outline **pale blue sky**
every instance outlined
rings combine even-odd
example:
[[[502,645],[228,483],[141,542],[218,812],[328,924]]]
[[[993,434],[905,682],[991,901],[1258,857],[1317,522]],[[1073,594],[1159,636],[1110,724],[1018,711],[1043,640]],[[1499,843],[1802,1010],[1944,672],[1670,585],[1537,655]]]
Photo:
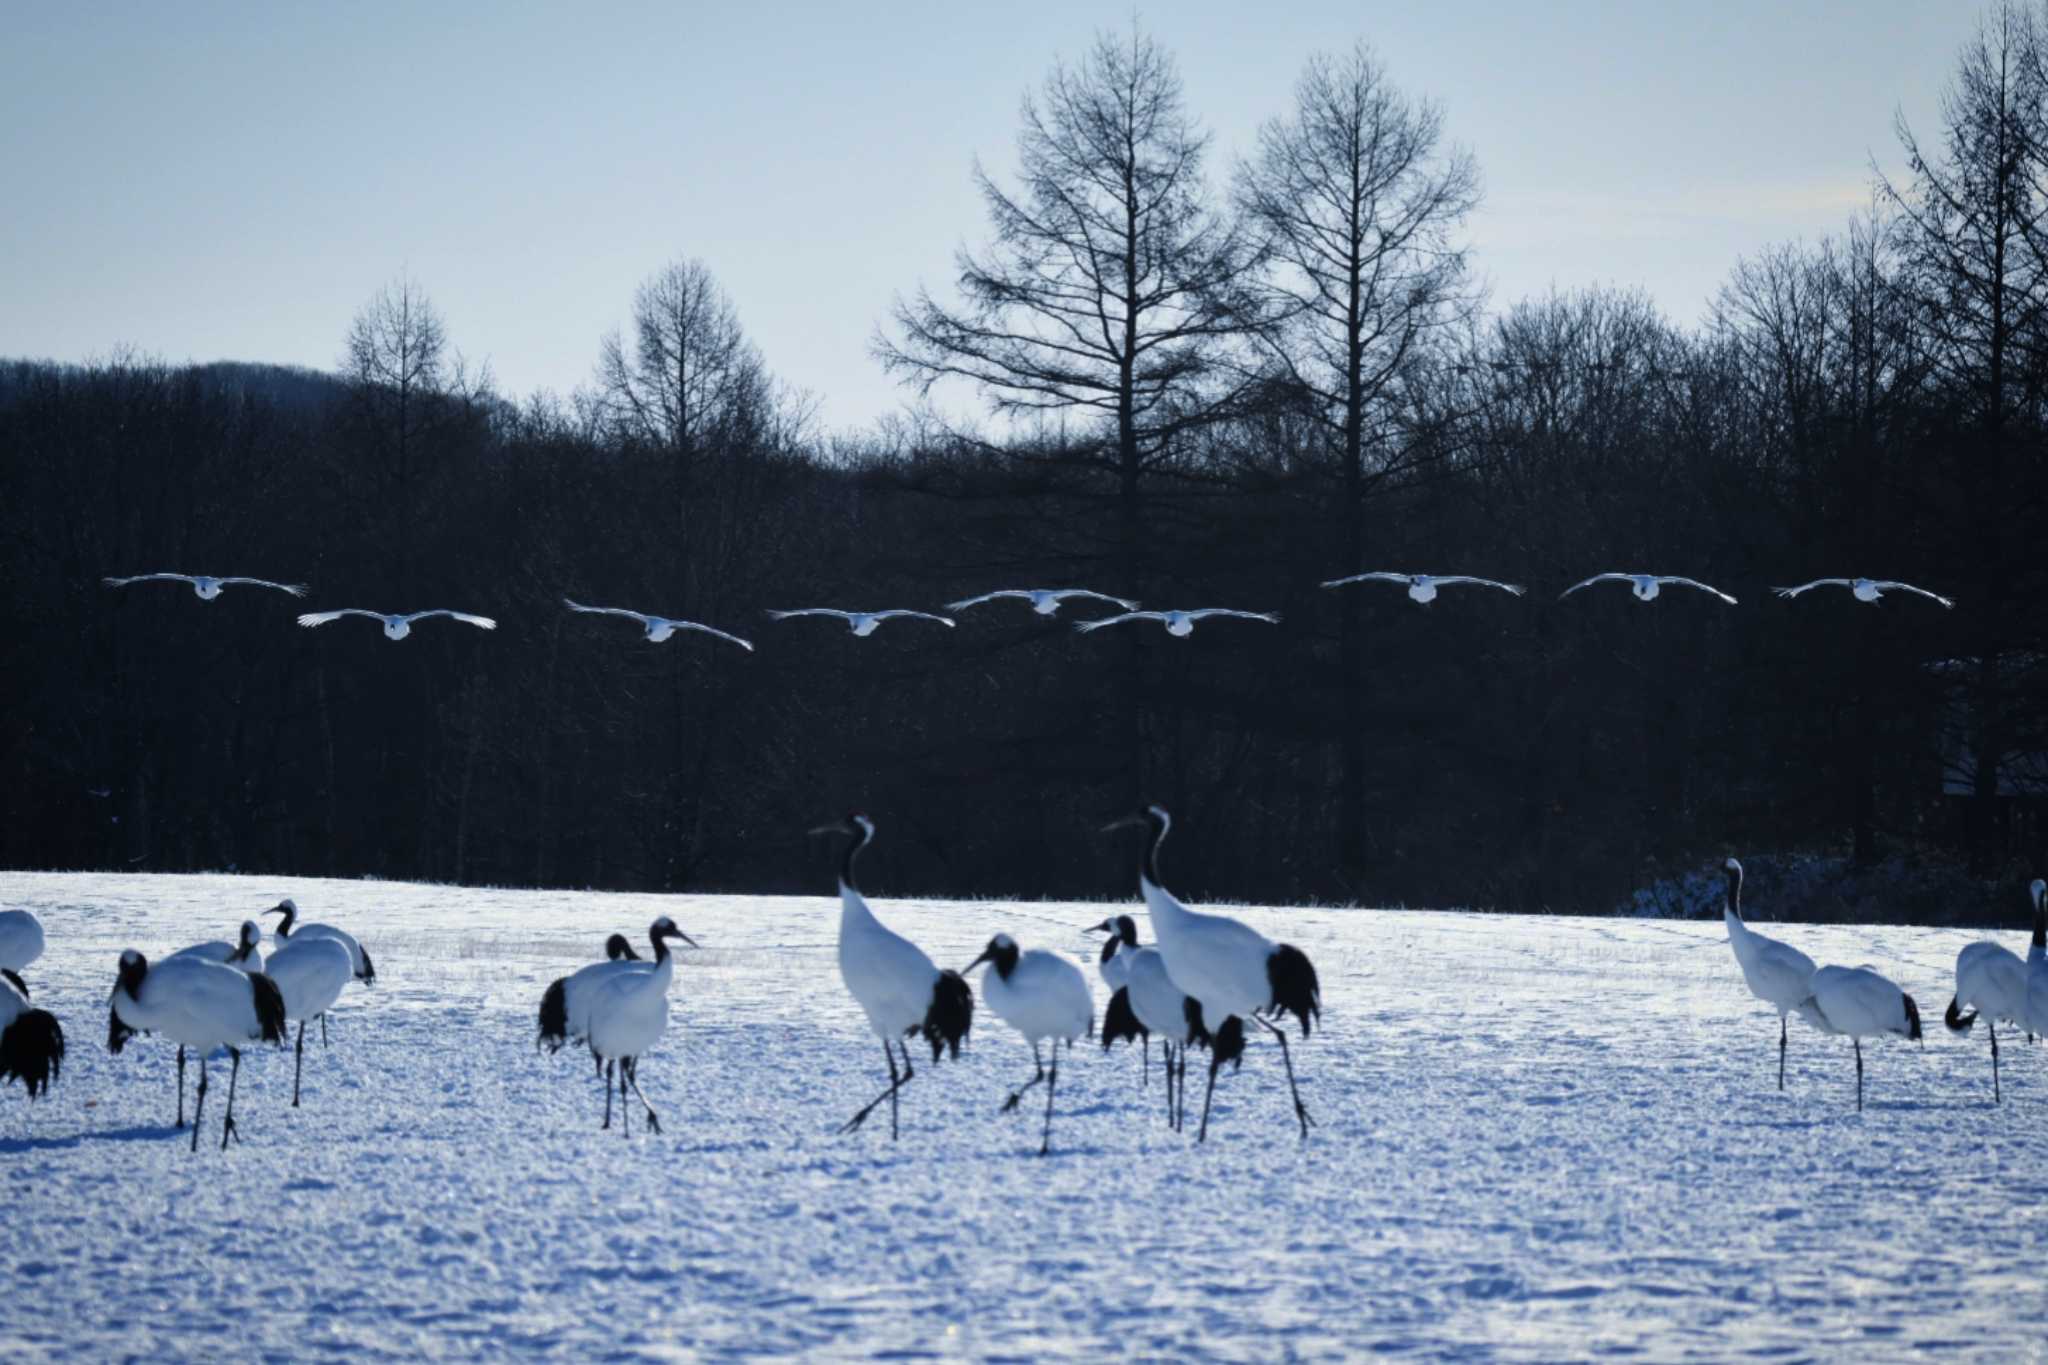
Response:
[[[247,359],[332,367],[354,309],[402,268],[417,276],[445,315],[453,341],[513,395],[586,382],[603,332],[623,321],[635,284],[674,256],[701,256],[723,282],[776,373],[819,394],[828,425],[862,423],[902,401],[867,356],[868,336],[898,290],[949,283],[954,247],[986,235],[969,167],[1012,168],[1018,103],[1058,56],[1079,57],[1099,28],[1127,25],[1130,7],[1054,0],[1032,4],[136,4],[11,6],[0,25],[0,355],[81,359],[126,343],[171,360]],[[1401,85],[1445,104],[1450,134],[1476,154],[1488,193],[1470,233],[1497,306],[1549,288],[1605,283],[1646,287],[1675,319],[1695,321],[1737,257],[1774,241],[1834,232],[1868,197],[1870,156],[1896,166],[1895,109],[1931,134],[1938,95],[1978,9],[1934,0],[1736,0],[1682,6],[1602,0],[1248,4],[1232,0],[1145,8],[1144,23],[1178,56],[1190,104],[1214,134],[1218,179],[1264,119],[1283,111],[1305,56],[1368,39]]]

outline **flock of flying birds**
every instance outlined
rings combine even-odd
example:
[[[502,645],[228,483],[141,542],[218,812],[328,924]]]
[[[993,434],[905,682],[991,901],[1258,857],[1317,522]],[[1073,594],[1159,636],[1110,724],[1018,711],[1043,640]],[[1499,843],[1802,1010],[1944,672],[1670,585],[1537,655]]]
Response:
[[[1082,588],[1058,589],[1002,589],[948,603],[946,610],[957,613],[988,603],[1009,600],[1028,602],[1037,616],[1052,618],[1067,601],[1082,600],[1120,607],[1119,613],[1076,624],[1082,634],[1131,622],[1157,621],[1171,637],[1188,638],[1198,622],[1217,617],[1280,624],[1279,613],[1220,607],[1145,611],[1137,601]],[[1411,600],[1424,606],[1436,600],[1442,587],[1473,586],[1524,596],[1525,586],[1467,575],[1441,575],[1374,571],[1323,581],[1324,590],[1374,582],[1402,585]],[[497,629],[495,618],[446,608],[387,614],[358,607],[303,613],[296,618],[302,627],[318,627],[352,615],[379,622],[388,640],[406,639],[416,622],[443,617],[488,630]],[[563,603],[571,612],[621,617],[638,622],[648,643],[663,643],[679,631],[698,632],[753,652],[753,642],[707,624],[617,607],[587,606],[565,598]],[[922,620],[952,628],[957,624],[951,616],[915,609],[852,610],[824,607],[768,610],[773,621],[816,616],[844,621],[853,635],[864,639],[891,620]],[[1697,579],[1679,575],[1609,572],[1594,575],[1564,590],[1558,600],[1603,583],[1627,584],[1638,601],[1655,601],[1666,587],[1691,588],[1734,606],[1737,598]],[[188,583],[201,600],[216,600],[224,587],[239,585],[267,588],[302,597],[310,590],[304,585],[240,576],[216,577],[165,572],[103,579],[110,588],[157,581]],[[1772,591],[1786,600],[1820,587],[1844,587],[1860,602],[1875,603],[1890,591],[1916,595],[1951,609],[1953,599],[1901,581],[1861,578],[1825,578]]]
[[[1062,1045],[1099,1036],[1105,1052],[1117,1042],[1139,1042],[1149,1084],[1151,1037],[1162,1041],[1167,1125],[1184,1130],[1187,1052],[1209,1053],[1198,1142],[1205,1140],[1218,1073],[1241,1067],[1250,1030],[1260,1030],[1278,1044],[1300,1137],[1315,1126],[1296,1079],[1284,1022],[1293,1015],[1306,1041],[1323,1008],[1319,974],[1302,949],[1267,938],[1236,918],[1190,909],[1163,886],[1159,859],[1172,819],[1156,804],[1107,828],[1143,828],[1138,891],[1157,943],[1142,945],[1133,917],[1120,913],[1087,929],[1107,934],[1097,968],[1111,994],[1099,1028],[1087,975],[1062,953],[1024,947],[1001,931],[961,970],[940,968],[920,947],[882,924],[855,883],[856,859],[877,833],[874,821],[859,813],[811,833],[845,838],[839,864],[837,958],[841,980],[884,1049],[889,1085],[839,1126],[848,1135],[886,1101],[896,1138],[902,1092],[916,1074],[910,1039],[929,1045],[933,1067],[948,1053],[957,1059],[974,1023],[975,999],[967,974],[986,964],[981,1002],[1031,1047],[1034,1074],[1008,1093],[1000,1111],[1014,1113],[1034,1086],[1046,1087],[1040,1155],[1049,1153]],[[234,1103],[242,1049],[261,1042],[283,1045],[296,1022],[293,1108],[299,1107],[306,1024],[318,1019],[325,1046],[327,1014],[351,983],[374,984],[377,972],[365,945],[335,925],[299,922],[296,904],[287,898],[263,913],[282,915],[267,957],[256,921],[243,922],[237,941],[197,943],[153,963],[133,948],[121,953],[109,1001],[109,1050],[118,1054],[137,1033],[157,1033],[177,1046],[177,1127],[184,1126],[186,1049],[197,1052],[200,1069],[191,1143],[196,1153],[208,1084],[207,1058],[223,1047],[232,1061],[221,1148],[235,1140]],[[648,930],[651,958],[640,958],[624,935],[610,935],[604,957],[550,983],[539,1002],[538,1046],[552,1054],[577,1043],[588,1048],[606,1095],[602,1128],[611,1128],[615,1089],[622,1133],[630,1136],[629,1094],[643,1106],[646,1129],[659,1133],[659,1117],[638,1084],[638,1061],[667,1034],[675,943],[697,943],[664,914]],[[1888,1035],[1924,1039],[1916,1000],[1871,967],[1818,966],[1800,950],[1750,929],[1742,910],[1743,865],[1725,860],[1724,926],[1746,986],[1780,1016],[1778,1088],[1784,1089],[1788,1018],[1795,1013],[1821,1033],[1851,1037],[1857,1075],[1856,1108],[1863,1109],[1863,1038]],[[1997,1024],[2048,1034],[2048,881],[2027,888],[2034,921],[2026,959],[1991,941],[1971,942],[1958,954],[1945,1024],[1960,1035],[1987,1021],[1996,1102],[2002,1102]],[[54,1014],[33,1005],[21,972],[44,951],[44,929],[33,913],[0,911],[0,1083],[19,1079],[33,1100],[58,1077],[66,1048]]]

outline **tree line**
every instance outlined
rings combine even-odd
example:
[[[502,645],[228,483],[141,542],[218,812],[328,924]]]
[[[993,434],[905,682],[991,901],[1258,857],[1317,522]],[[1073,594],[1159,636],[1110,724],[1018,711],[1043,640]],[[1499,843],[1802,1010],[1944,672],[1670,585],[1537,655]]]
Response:
[[[829,873],[802,831],[854,807],[879,819],[875,886],[897,892],[1086,896],[1127,890],[1130,854],[1094,831],[1142,799],[1175,808],[1175,883],[1195,895],[1588,910],[1728,849],[1953,860],[1986,889],[2043,862],[2043,414],[2048,367],[2048,11],[2001,4],[1962,48],[1935,129],[1897,128],[1908,168],[1835,236],[1736,261],[1707,319],[1680,326],[1637,291],[1588,288],[1495,306],[1480,293],[1462,234],[1483,185],[1439,105],[1402,90],[1367,46],[1316,58],[1245,156],[1222,165],[1156,37],[1106,34],[1025,101],[1014,173],[977,173],[988,229],[944,290],[911,289],[875,331],[875,357],[912,401],[871,430],[823,432],[809,397],[774,376],[707,264],[683,257],[650,276],[579,390],[515,400],[462,360],[423,285],[401,277],[358,312],[335,373],[247,365],[173,366],[142,357],[0,367],[8,705],[0,719],[0,861],[11,867],[221,869],[645,889],[816,890]],[[1278,609],[1281,626],[1217,624],[1181,641],[1136,626],[1088,635],[1000,603],[965,615],[957,630],[851,637],[816,622],[765,623],[775,606],[934,606],[993,587],[1084,585],[1162,605]],[[100,586],[100,575],[164,569],[301,579],[321,606],[456,607],[502,617],[500,632],[422,630],[398,646],[365,629],[297,630],[286,598]],[[1532,587],[1416,607],[1395,589],[1321,590],[1321,580],[1378,568],[1481,573]],[[562,596],[704,620],[756,640],[752,656],[688,637],[650,647],[625,623],[567,614]],[[1824,574],[1899,576],[1950,593],[1959,605],[1769,597],[1768,587]],[[1733,609],[1708,599],[1556,592],[1602,569],[1694,573],[1744,599]]]

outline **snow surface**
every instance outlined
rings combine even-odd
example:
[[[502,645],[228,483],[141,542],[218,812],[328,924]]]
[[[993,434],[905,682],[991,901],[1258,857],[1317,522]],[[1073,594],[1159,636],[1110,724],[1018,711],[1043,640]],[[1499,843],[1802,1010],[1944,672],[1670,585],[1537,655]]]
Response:
[[[1925,1049],[1891,1039],[1867,1046],[1869,1110],[1855,1114],[1849,1044],[1793,1025],[1788,1091],[1775,1091],[1776,1019],[1745,993],[1719,924],[1308,909],[1241,912],[1313,956],[1324,982],[1327,1030],[1294,1051],[1317,1130],[1298,1142],[1273,1044],[1255,1036],[1242,1074],[1225,1074],[1207,1147],[1193,1145],[1202,1074],[1191,1066],[1189,1136],[1166,1131],[1159,1077],[1140,1090],[1136,1056],[1082,1047],[1062,1070],[1052,1158],[1036,1158],[1038,1111],[998,1116],[1006,1090],[1029,1075],[1028,1049],[983,1008],[962,1063],[925,1066],[903,1096],[903,1141],[889,1143],[885,1112],[845,1139],[832,1130],[882,1085],[880,1050],[835,978],[833,900],[568,894],[286,879],[0,874],[0,904],[36,910],[51,946],[27,974],[38,1003],[60,1014],[72,1052],[52,1097],[33,1106],[0,1089],[0,1358],[99,1359],[133,1356],[703,1358],[765,1354],[1279,1359],[1357,1356],[1890,1356],[1932,1347],[1981,1358],[2039,1357],[2048,1338],[2048,1047],[2007,1046],[2004,1108],[1991,1107],[1987,1041],[1940,1029],[1962,931],[1778,926],[1821,962],[1876,963],[1917,996],[1931,1028]],[[122,947],[157,953],[223,934],[281,896],[360,934],[379,967],[376,986],[348,988],[326,1053],[308,1042],[305,1108],[291,1112],[289,1050],[244,1066],[237,1148],[218,1151],[222,1066],[197,1155],[171,1130],[173,1050],[159,1039],[105,1053],[106,999]],[[599,1133],[602,1099],[585,1054],[536,1055],[535,1010],[543,985],[664,912],[705,946],[680,953],[668,1038],[640,1069],[667,1132]],[[948,964],[965,964],[996,929],[1085,958],[1102,906],[878,901],[878,914]]]

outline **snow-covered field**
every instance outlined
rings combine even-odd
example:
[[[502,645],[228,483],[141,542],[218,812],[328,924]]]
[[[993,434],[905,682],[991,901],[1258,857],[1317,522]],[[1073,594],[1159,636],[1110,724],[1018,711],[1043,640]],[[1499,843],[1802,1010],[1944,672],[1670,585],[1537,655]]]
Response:
[[[1849,1045],[1794,1027],[1788,1091],[1775,1091],[1776,1020],[1745,994],[1719,924],[1302,909],[1243,913],[1314,957],[1324,982],[1326,1030],[1294,1053],[1319,1129],[1297,1142],[1275,1048],[1255,1037],[1243,1073],[1224,1076],[1207,1147],[1165,1130],[1158,1078],[1141,1090],[1136,1056],[1084,1048],[1062,1073],[1054,1156],[1037,1158],[1037,1115],[998,1116],[1007,1087],[1029,1076],[1028,1049],[983,1010],[962,1063],[924,1068],[905,1094],[901,1143],[881,1123],[843,1139],[833,1129],[881,1086],[882,1058],[833,969],[835,901],[513,892],[285,879],[1,874],[0,905],[35,909],[52,943],[28,981],[66,1027],[71,1057],[52,1096],[31,1108],[14,1086],[0,1092],[0,1355],[7,1359],[500,1356],[667,1358],[801,1354],[1272,1359],[1357,1356],[1892,1356],[1930,1347],[1990,1359],[2041,1358],[2048,1346],[2048,1047],[2009,1046],[2003,1108],[1992,1108],[1986,1041],[1941,1030],[1961,931],[1783,927],[1818,960],[1879,965],[1917,996],[1931,1029],[1924,1049],[1892,1039],[1868,1046],[1870,1107],[1856,1115]],[[173,1049],[156,1039],[106,1054],[106,999],[122,947],[155,953],[218,936],[284,895],[365,939],[381,975],[336,1011],[331,1052],[308,1051],[306,1107],[291,1112],[289,1051],[244,1066],[237,1148],[218,1151],[219,1084],[197,1155],[171,1130]],[[668,1040],[640,1069],[667,1132],[599,1133],[602,1097],[584,1054],[535,1055],[535,1006],[546,982],[663,912],[704,944],[681,953]],[[947,964],[967,963],[996,929],[1086,957],[1101,907],[877,900],[877,912]]]

